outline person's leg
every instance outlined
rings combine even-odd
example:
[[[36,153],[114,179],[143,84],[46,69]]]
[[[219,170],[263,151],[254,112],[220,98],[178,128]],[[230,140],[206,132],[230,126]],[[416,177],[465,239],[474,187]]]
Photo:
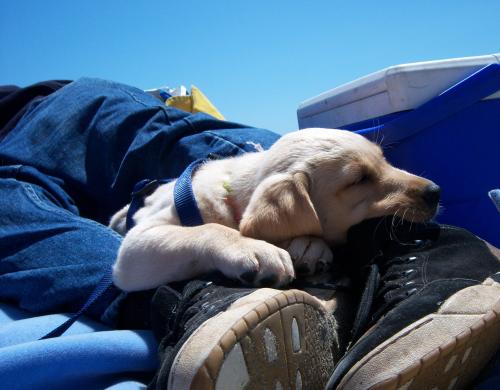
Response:
[[[34,313],[61,312],[76,312],[86,300],[100,280],[110,270],[122,238],[110,229],[98,223],[78,216],[76,208],[71,205],[71,200],[60,187],[57,180],[49,177],[32,168],[23,166],[0,167],[0,251],[1,255],[0,268],[0,301],[14,303],[19,307]],[[120,292],[116,289],[110,289],[101,301],[92,306],[86,314],[93,318],[114,325],[117,316],[112,303],[117,302]]]
[[[193,160],[214,154],[224,156],[255,150],[255,145],[260,144],[265,150],[280,137],[269,131],[218,120],[205,114],[190,114],[165,105],[159,100],[136,88],[117,83],[95,79],[81,79],[66,86],[44,99],[33,104],[17,125],[0,144],[0,162],[5,165],[21,164],[34,167],[44,173],[63,180],[61,186],[74,200],[82,216],[107,224],[111,215],[126,204],[135,183],[146,178],[175,178]]]
[[[256,145],[266,149],[279,137],[275,133],[219,120],[203,114],[192,115],[170,107],[138,89],[113,82],[91,79],[82,79],[68,85],[44,99],[32,104],[13,130],[0,143],[0,164],[3,170],[0,218],[10,224],[0,230],[0,251],[2,286],[1,300],[13,300],[23,307],[39,312],[62,310],[76,311],[115,259],[120,240],[112,231],[83,217],[107,224],[109,217],[129,201],[129,196],[136,182],[145,178],[175,177],[192,160],[214,154],[223,156],[256,150]],[[18,164],[21,168],[8,168]],[[30,177],[18,177],[19,173]]]

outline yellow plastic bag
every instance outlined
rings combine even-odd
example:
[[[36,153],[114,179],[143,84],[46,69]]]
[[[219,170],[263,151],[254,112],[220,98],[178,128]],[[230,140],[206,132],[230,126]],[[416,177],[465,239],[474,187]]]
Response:
[[[208,114],[216,118],[222,120],[226,120],[223,116],[204,94],[196,87],[193,84],[191,87],[191,94],[184,96],[175,96],[168,98],[165,104],[182,110],[187,112],[196,113],[200,112]]]

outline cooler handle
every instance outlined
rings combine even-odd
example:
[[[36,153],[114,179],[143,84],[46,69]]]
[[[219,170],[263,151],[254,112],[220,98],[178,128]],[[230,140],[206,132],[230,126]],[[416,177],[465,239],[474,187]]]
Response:
[[[382,143],[386,145],[398,142],[415,134],[421,130],[431,126],[436,123],[464,109],[482,99],[495,93],[500,90],[500,64],[494,63],[485,66],[449,88],[437,96],[413,110],[393,120],[381,125],[357,131],[356,132],[369,138],[378,138],[381,132],[384,136]]]

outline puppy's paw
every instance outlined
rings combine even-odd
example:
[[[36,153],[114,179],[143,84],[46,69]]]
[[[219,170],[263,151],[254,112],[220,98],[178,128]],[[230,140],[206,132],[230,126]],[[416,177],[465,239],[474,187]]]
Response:
[[[287,250],[291,257],[298,274],[303,275],[309,275],[322,272],[330,268],[333,260],[333,254],[328,244],[320,238],[308,236],[295,237],[287,246]]]
[[[292,261],[288,252],[282,249],[264,241],[245,237],[239,239],[224,250],[224,254],[216,256],[215,267],[228,277],[238,279],[248,285],[280,287],[289,283],[295,278],[295,273]]]

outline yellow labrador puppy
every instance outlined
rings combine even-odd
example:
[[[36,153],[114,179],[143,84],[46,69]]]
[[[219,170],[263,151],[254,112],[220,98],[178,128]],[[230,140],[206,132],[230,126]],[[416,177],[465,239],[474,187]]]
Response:
[[[126,233],[127,206],[113,216],[109,225],[124,236],[113,271],[114,282],[120,288],[130,291],[154,288],[165,283],[193,278],[207,272],[218,270],[228,277],[242,280],[245,284],[283,286],[295,278],[295,269],[308,273],[327,267],[333,258],[330,246],[343,241],[349,228],[365,219],[399,213],[405,218],[420,222],[429,219],[436,213],[439,199],[439,187],[430,181],[393,167],[385,160],[380,147],[357,134],[348,131],[325,129],[307,129],[285,135],[266,151],[251,153],[231,158],[207,162],[197,169],[192,178],[193,191],[205,225],[193,227],[180,226],[173,198],[174,182],[162,185],[144,199],[144,206],[133,215],[135,226]]]

